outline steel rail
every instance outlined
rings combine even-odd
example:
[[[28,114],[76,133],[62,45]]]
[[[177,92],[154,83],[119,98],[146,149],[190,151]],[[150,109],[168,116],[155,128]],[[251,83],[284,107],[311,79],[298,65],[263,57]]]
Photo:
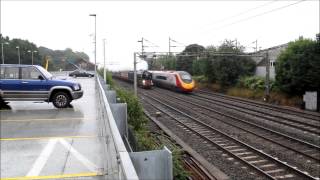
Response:
[[[258,113],[262,113],[263,114],[272,116],[283,119],[290,121],[295,121],[293,122],[299,123],[304,125],[309,126],[316,128],[320,128],[320,124],[318,125],[307,123],[308,122],[299,121],[285,117],[281,116],[266,112],[264,112],[260,110],[254,109],[250,109],[247,107],[242,107],[241,105],[241,108],[244,108],[250,110],[248,111],[253,111]],[[194,96],[205,99],[206,101],[211,102],[217,101],[221,103],[232,105],[234,105],[230,103],[233,101],[234,100],[226,100],[231,102],[227,102],[217,99],[214,98],[209,96],[204,96],[196,94],[193,94],[193,96]],[[251,105],[247,103],[247,105],[256,107],[258,106],[252,105]],[[234,102],[242,103],[243,102],[235,101]],[[303,117],[303,118],[308,119],[310,118],[307,118]],[[222,98],[225,99],[227,98]],[[314,121],[313,118],[312,120]],[[245,104],[244,102],[243,104]],[[239,105],[238,107],[240,107]]]
[[[300,151],[296,150],[295,147],[291,147],[286,145],[281,144],[281,143],[271,139],[259,134],[234,124],[227,121],[224,121],[215,117],[211,115],[206,114],[206,116],[212,118],[221,122],[240,129],[244,131],[252,134],[261,138],[272,142],[286,148],[291,150],[297,153],[299,153],[312,159],[316,161],[320,161],[320,157],[315,157]],[[289,136],[272,130],[255,124],[250,122],[245,121],[239,118],[234,117],[236,118],[232,120],[236,120],[241,122],[247,125],[247,124],[253,126],[254,128],[258,128],[268,132],[269,133],[275,134],[281,137],[284,137],[289,139],[290,140],[294,141],[310,148],[310,147],[320,152],[320,147],[309,143]],[[187,102],[185,103],[191,104],[197,107],[200,107],[209,111],[216,111],[212,109],[205,106],[200,105],[192,102],[172,96],[168,95],[166,95],[167,97],[169,96],[172,98],[174,98],[180,101]]]
[[[296,141],[300,143],[311,147],[314,148],[318,149],[320,152],[320,146],[315,145],[308,142],[304,141],[301,140],[279,132],[269,129],[259,125],[255,124],[251,122],[246,121],[239,118],[231,115],[227,115],[218,111],[214,109],[210,108],[197,104],[191,102],[175,96],[173,96],[166,94],[166,95],[184,102],[189,103],[214,112],[223,116],[228,117],[235,120],[240,121],[244,123],[249,124],[256,127],[261,128],[265,130],[281,136],[288,138],[288,139]]]
[[[244,108],[238,106],[237,108],[231,106],[230,103],[219,101],[221,102],[217,103],[211,100],[206,99],[208,98],[200,97],[198,95],[198,97],[205,101],[221,106],[238,111],[244,113],[259,117],[267,120],[288,126],[305,131],[315,134],[320,135],[319,126],[303,122],[283,117],[278,117],[279,118],[286,120],[283,122],[261,115],[250,112],[247,110],[257,112],[258,113],[270,115],[267,113],[261,112],[254,110],[246,108],[248,110],[237,109],[240,108]],[[309,129],[306,127],[302,127],[296,124],[301,124],[301,125],[308,126],[314,128],[318,129],[316,130]],[[296,123],[294,124],[290,124],[290,122]],[[277,117],[276,115],[271,115],[272,116]],[[229,105],[225,105],[225,104],[229,104]],[[289,122],[285,122],[285,121],[289,121]]]
[[[275,105],[262,103],[263,102],[255,102],[251,100],[247,100],[242,98],[236,97],[231,97],[229,96],[216,93],[202,90],[197,90],[198,93],[203,94],[212,95],[218,97],[218,98],[227,99],[231,101],[236,101],[245,104],[261,108],[263,108],[275,111],[282,113],[288,113],[295,116],[304,118],[319,122],[320,122],[320,113],[319,115],[315,114],[311,114],[310,112],[301,112],[290,109],[285,108],[281,107],[275,107]],[[198,95],[196,94],[194,93],[194,95]]]
[[[297,174],[301,175],[306,178],[311,179],[316,179],[316,178],[289,165],[257,149],[249,145],[234,138],[215,128],[206,124],[187,114],[167,104],[166,104],[155,98],[150,96],[151,95],[146,95],[146,93],[142,93],[144,96],[149,98],[159,103],[168,108],[173,110],[194,121],[230,139],[234,142],[238,143],[256,153],[257,154],[259,154],[272,161],[283,166],[287,169],[289,169]],[[157,107],[157,106],[150,102],[147,102],[150,104],[164,113],[165,113],[172,118],[192,131],[215,145],[224,151],[229,153],[232,156],[258,171],[266,176],[271,179],[277,179],[270,175],[263,171],[263,170],[240,157],[228,150],[224,148],[220,145],[196,131],[170,114]]]

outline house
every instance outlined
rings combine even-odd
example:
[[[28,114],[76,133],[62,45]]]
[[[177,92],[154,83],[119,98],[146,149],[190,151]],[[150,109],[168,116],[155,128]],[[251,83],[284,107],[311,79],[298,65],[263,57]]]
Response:
[[[281,54],[280,53],[288,47],[288,43],[284,44],[273,47],[267,49],[261,50],[258,51],[253,53],[248,53],[251,55],[256,56],[258,57],[253,57],[253,60],[257,63],[255,75],[257,76],[264,77],[266,76],[267,60],[265,57],[266,57],[266,53],[268,52],[268,57],[270,60],[270,79],[275,79],[275,66],[277,57]],[[263,56],[265,56],[264,57],[260,57]]]

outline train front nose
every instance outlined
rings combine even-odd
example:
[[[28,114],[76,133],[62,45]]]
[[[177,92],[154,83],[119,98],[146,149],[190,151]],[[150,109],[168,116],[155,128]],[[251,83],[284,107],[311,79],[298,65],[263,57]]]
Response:
[[[191,83],[184,83],[182,84],[183,88],[186,92],[192,92],[193,91],[195,87],[195,83],[193,79]]]

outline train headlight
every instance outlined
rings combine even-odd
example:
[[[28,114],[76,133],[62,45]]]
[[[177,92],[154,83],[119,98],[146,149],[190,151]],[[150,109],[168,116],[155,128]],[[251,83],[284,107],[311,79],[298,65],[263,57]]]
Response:
[[[145,85],[145,80],[144,81],[143,79],[142,84]]]

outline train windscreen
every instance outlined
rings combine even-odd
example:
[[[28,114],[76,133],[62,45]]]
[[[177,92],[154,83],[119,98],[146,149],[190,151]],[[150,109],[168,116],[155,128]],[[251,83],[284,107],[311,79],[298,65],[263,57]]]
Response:
[[[183,82],[187,83],[191,83],[192,82],[192,78],[190,74],[186,72],[182,71],[177,72],[179,73],[180,77],[181,78]]]
[[[149,72],[148,71],[144,71],[142,75],[142,78],[146,80],[151,80],[152,78],[152,74]]]

